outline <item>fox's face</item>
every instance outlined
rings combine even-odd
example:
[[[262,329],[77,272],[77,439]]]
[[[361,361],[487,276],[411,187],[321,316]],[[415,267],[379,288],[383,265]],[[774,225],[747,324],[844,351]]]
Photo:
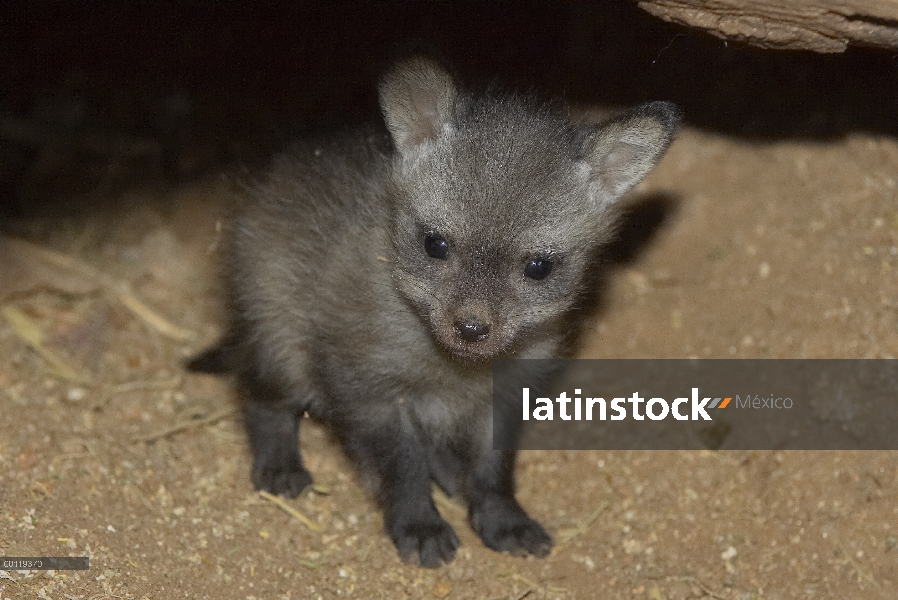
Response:
[[[397,285],[428,322],[435,339],[451,353],[467,358],[487,359],[509,349],[568,311],[579,298],[583,270],[590,250],[606,236],[610,217],[589,204],[589,176],[576,156],[576,132],[561,119],[533,118],[525,104],[505,102],[491,114],[482,115],[489,123],[462,124],[445,131],[437,142],[413,161],[399,166],[395,175],[395,228],[392,236],[397,255],[394,276]]]
[[[576,124],[526,98],[490,96],[477,98],[458,95],[452,78],[435,63],[417,58],[399,66],[381,84],[381,105],[397,151],[393,177],[393,243],[395,251],[394,282],[431,328],[435,340],[450,353],[465,359],[487,360],[514,349],[566,313],[582,298],[584,272],[598,245],[608,240],[613,224],[614,201],[650,169],[668,146],[679,116],[669,104],[647,105],[600,128]]]

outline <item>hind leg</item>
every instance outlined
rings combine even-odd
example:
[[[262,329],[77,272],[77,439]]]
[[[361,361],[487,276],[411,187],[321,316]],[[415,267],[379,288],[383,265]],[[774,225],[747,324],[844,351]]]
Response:
[[[459,494],[463,488],[466,465],[462,454],[449,444],[444,443],[436,445],[427,445],[427,461],[431,479],[448,497],[453,497]]]
[[[302,411],[296,404],[289,401],[277,387],[265,382],[255,374],[242,374],[241,381],[244,404],[244,418],[253,457],[252,482],[257,489],[292,497],[298,496],[312,481],[312,476],[304,466],[299,450],[299,421]]]

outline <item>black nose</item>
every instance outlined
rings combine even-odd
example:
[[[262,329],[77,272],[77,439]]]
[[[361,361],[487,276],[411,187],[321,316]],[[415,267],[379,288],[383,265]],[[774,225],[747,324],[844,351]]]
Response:
[[[475,319],[460,320],[455,322],[456,333],[466,342],[479,342],[484,340],[488,337],[490,330],[490,325]]]

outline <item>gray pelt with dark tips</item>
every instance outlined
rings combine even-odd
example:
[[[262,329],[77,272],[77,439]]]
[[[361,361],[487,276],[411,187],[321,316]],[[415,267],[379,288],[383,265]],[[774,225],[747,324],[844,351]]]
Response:
[[[431,481],[467,499],[471,524],[486,545],[498,551],[545,556],[552,547],[551,537],[520,506],[514,496],[514,453],[492,451],[491,360],[499,357],[548,358],[566,355],[571,314],[589,289],[588,266],[613,231],[616,200],[652,168],[671,142],[680,117],[677,107],[662,102],[643,105],[601,126],[573,123],[565,114],[528,96],[465,93],[441,65],[419,56],[397,64],[380,84],[380,100],[389,135],[369,131],[303,143],[277,161],[233,222],[225,270],[232,320],[223,342],[192,361],[194,370],[235,372],[243,394],[245,419],[254,458],[252,479],[257,488],[295,497],[312,481],[298,452],[298,419],[305,411],[329,424],[343,440],[363,475],[383,502],[386,528],[404,560],[432,568],[453,560],[459,541],[451,527],[441,518],[431,498]]]

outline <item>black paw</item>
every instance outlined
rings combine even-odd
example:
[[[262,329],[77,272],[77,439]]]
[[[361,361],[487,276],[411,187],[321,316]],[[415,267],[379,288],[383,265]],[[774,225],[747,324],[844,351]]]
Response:
[[[538,557],[544,557],[548,555],[553,545],[552,539],[539,523],[530,517],[526,513],[514,499],[495,499],[483,503],[476,507],[472,507],[470,520],[473,528],[487,547],[498,552],[507,552],[516,556],[532,555]]]
[[[294,499],[308,486],[312,484],[313,480],[311,473],[300,464],[266,463],[254,464],[252,471],[252,481],[256,489],[266,491],[276,495],[283,495]]]
[[[407,563],[414,564],[427,568],[437,568],[452,561],[460,542],[452,527],[438,516],[431,521],[414,523],[395,523],[389,528],[389,532],[402,560]]]

